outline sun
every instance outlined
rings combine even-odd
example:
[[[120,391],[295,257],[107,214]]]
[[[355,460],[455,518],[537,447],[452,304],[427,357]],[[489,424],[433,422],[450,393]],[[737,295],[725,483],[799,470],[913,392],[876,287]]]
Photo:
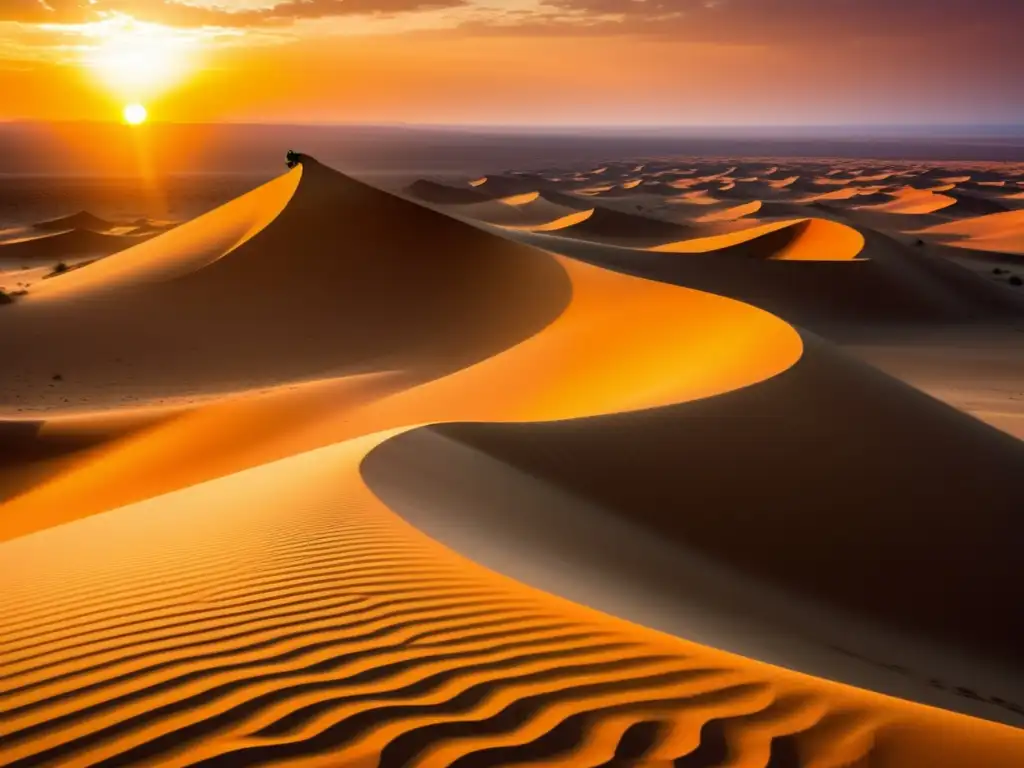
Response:
[[[138,125],[144,122],[147,118],[147,109],[141,104],[136,102],[128,104],[124,107],[122,114],[125,122],[131,125]]]

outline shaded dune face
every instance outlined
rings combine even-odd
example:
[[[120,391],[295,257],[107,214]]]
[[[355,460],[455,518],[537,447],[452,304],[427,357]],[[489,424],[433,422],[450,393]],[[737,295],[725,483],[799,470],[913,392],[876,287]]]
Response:
[[[1024,744],[1019,730],[794,672],[643,627],[489,570],[420,531],[386,489],[402,483],[403,468],[389,463],[389,449],[431,429],[457,438],[675,544],[686,543],[798,596],[829,600],[845,612],[936,636],[969,654],[1003,651],[991,634],[1013,618],[958,632],[943,621],[918,569],[896,566],[894,593],[872,613],[851,578],[868,546],[895,564],[919,500],[943,501],[910,464],[915,433],[936,453],[956,434],[974,454],[938,457],[944,471],[964,459],[971,491],[992,508],[961,539],[989,553],[1018,533],[1000,512],[1020,446],[851,361],[762,308],[700,290],[637,278],[541,250],[377,190],[304,158],[301,166],[248,196],[128,251],[53,281],[54,287],[2,309],[25,337],[0,328],[0,351],[22,374],[4,390],[38,412],[4,424],[2,438],[21,451],[0,473],[0,489],[14,489],[0,507],[0,608],[6,623],[0,642],[0,763],[7,765],[669,765],[904,765],[1016,767]],[[654,225],[671,241],[686,227],[592,206],[595,214],[577,223],[589,236],[645,240]],[[878,513],[856,521],[848,538],[827,522],[827,502],[841,482],[854,488],[839,516],[864,513],[852,502],[876,503]],[[591,184],[629,180],[643,169],[631,163],[605,165],[586,175]],[[858,461],[870,477],[903,483],[891,500],[868,498],[877,485],[856,486]],[[672,265],[702,256],[646,252],[635,245],[615,251]],[[958,607],[977,596],[978,583],[941,579]],[[857,267],[766,259],[721,260],[792,268]],[[471,464],[446,468],[456,496],[473,478]],[[896,598],[923,602],[920,616],[895,617]],[[802,582],[809,571],[829,569],[831,548],[839,559],[815,588]],[[593,246],[588,239],[526,233],[523,237]],[[488,548],[506,548],[499,526],[485,531]],[[704,177],[720,183],[738,169],[723,164]],[[938,567],[914,550],[907,563]],[[434,520],[459,523],[442,504]],[[818,471],[807,484],[802,462]]]
[[[689,232],[685,226],[661,220],[599,207],[594,209],[592,214],[577,222],[559,229],[559,234],[565,237],[593,240],[642,244],[685,236]]]
[[[133,247],[146,237],[138,235],[114,235],[76,229],[47,235],[41,235],[5,243],[0,243],[0,260],[4,260],[31,265],[40,263],[53,265],[63,260],[79,257],[95,257],[106,256]]]
[[[5,409],[47,402],[51,374],[58,373],[84,394],[73,406],[89,409],[117,404],[128,380],[135,395],[150,401],[205,391],[246,389],[332,374],[397,369],[425,378],[486,356],[544,327],[568,300],[569,286],[562,270],[551,257],[466,226],[450,218],[360,184],[314,162],[306,164],[292,195],[274,203],[264,227],[259,209],[246,219],[221,221],[216,211],[142,246],[146,251],[120,253],[120,265],[101,262],[52,281],[53,287],[11,307],[13,321],[0,336],[0,353],[24,375],[4,384]],[[200,264],[181,264],[161,251],[161,245],[193,244],[198,240],[209,247]],[[152,259],[186,274],[139,272],[133,265]]]
[[[358,465],[376,439],[342,444],[14,542],[5,548],[5,565],[20,567],[4,598],[17,613],[5,636],[5,738],[0,748],[5,764],[17,766],[78,763],[238,766],[275,764],[420,765],[539,763],[570,766],[633,759],[655,764],[735,755],[756,765],[783,757],[792,764],[960,765],[975,758],[990,766],[1013,766],[1020,736],[1014,730],[892,700],[773,668],[645,630],[509,581],[462,559],[397,520],[360,481]],[[71,558],[74,587],[38,559],[40,549]],[[83,552],[81,536],[103,545]]]
[[[614,270],[728,296],[758,306],[805,327],[834,335],[872,327],[921,327],[963,324],[1018,322],[1024,315],[1024,309],[1018,297],[969,273],[957,265],[927,258],[915,249],[876,232],[864,230],[865,246],[856,260],[795,261],[759,258],[723,258],[721,251],[678,254],[591,245],[577,245],[557,237],[532,237],[529,242]]]
[[[105,220],[86,211],[81,211],[75,214],[45,221],[34,224],[35,229],[47,231],[63,231],[77,229],[98,232],[107,232],[119,226],[114,222]]]
[[[805,340],[805,354],[793,368],[755,387],[663,410],[542,425],[448,425],[435,429],[548,482],[608,506],[635,523],[796,592],[803,593],[974,655],[1013,664],[1024,621],[1018,613],[991,609],[1014,601],[1014,543],[1024,534],[1024,520],[1020,519],[1017,473],[1024,460],[1024,445],[861,365],[842,359],[818,340]],[[958,478],[955,489],[934,479],[947,473]],[[927,533],[919,527],[922,513],[931,521]],[[967,520],[960,515],[967,507],[975,511]],[[855,644],[856,637],[834,639]],[[386,458],[388,444],[378,450]]]

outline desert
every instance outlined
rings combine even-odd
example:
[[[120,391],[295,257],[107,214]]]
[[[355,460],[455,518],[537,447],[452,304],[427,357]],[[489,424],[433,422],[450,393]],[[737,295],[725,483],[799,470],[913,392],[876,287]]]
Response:
[[[1024,263],[1018,262],[1021,166],[884,162],[643,156],[473,176],[397,174],[362,181],[304,154],[298,166],[183,221],[119,218],[100,210],[15,223],[0,249],[7,303],[0,308],[2,443],[0,550],[5,628],[0,643],[0,762],[6,765],[333,765],[1018,766],[1024,750],[1024,681],[1019,664],[1020,469],[1024,466]]]

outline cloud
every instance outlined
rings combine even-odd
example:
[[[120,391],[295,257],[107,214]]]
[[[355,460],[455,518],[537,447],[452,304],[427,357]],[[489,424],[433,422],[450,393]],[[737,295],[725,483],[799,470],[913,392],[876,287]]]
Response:
[[[847,42],[895,39],[925,41],[943,39],[986,38],[1009,44],[1024,26],[1024,0],[543,0],[534,16],[521,18],[516,32],[535,34],[585,33],[607,35],[642,35],[676,39],[681,42],[744,45],[779,45],[792,42],[823,47]],[[489,25],[507,31],[511,28],[506,19],[491,24],[485,18],[472,21],[473,30],[483,32]]]
[[[102,19],[113,13],[126,14],[137,20],[181,27],[219,26],[224,27],[244,27],[290,23],[295,20],[358,15],[396,15],[411,12],[461,7],[467,4],[468,0],[287,0],[265,7],[234,9],[213,5],[199,5],[169,0],[0,0],[0,21],[55,24],[81,24]]]

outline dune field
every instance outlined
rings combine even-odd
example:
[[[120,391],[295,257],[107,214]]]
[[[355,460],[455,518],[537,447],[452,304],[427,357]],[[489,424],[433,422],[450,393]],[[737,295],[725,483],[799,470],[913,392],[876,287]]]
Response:
[[[393,181],[389,192],[302,155],[300,165],[189,221],[108,218],[100,211],[15,223],[0,233],[0,542],[0,766],[673,766],[677,768],[1017,768],[1024,764],[1024,627],[1018,561],[1024,534],[1024,166],[633,158],[591,165]]]

